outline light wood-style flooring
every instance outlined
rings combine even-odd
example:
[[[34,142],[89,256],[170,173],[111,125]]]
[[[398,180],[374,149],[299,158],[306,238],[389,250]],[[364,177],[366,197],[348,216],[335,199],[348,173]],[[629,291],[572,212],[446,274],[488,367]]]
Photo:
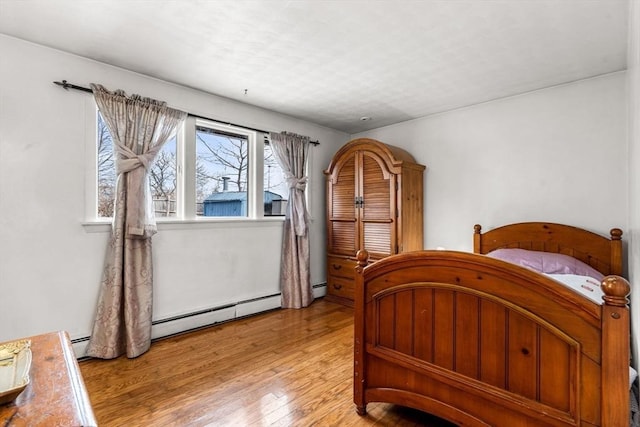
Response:
[[[366,417],[357,416],[352,399],[353,309],[319,299],[307,308],[299,310],[278,310],[214,326],[154,342],[149,352],[135,359],[120,358],[108,361],[90,359],[79,363],[99,425],[103,427],[114,426],[369,426],[452,426],[418,411],[388,404],[370,403]]]

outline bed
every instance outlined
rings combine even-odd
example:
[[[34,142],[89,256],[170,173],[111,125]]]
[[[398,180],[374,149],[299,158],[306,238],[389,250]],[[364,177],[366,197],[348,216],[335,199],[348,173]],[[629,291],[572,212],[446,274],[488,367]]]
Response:
[[[359,415],[365,415],[368,402],[387,402],[415,408],[464,426],[629,426],[630,343],[628,297],[631,286],[622,276],[622,230],[612,229],[609,238],[567,225],[535,222],[508,225],[483,233],[479,225],[474,226],[474,253],[440,250],[411,252],[388,257],[368,265],[367,251],[358,252],[355,301],[354,360],[354,401]],[[506,248],[573,257],[605,276],[600,282],[603,301],[598,303],[561,283],[555,277],[488,255],[496,250]]]

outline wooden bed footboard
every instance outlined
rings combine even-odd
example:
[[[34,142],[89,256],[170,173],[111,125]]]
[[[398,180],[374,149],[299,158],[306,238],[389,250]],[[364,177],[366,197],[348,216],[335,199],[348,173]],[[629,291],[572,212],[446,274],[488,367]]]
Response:
[[[601,286],[606,295],[604,305],[593,303],[547,277],[517,266],[481,255],[450,251],[421,251],[392,256],[367,266],[368,253],[359,251],[356,277],[354,355],[354,400],[358,413],[365,415],[368,402],[388,402],[423,410],[461,425],[484,426],[628,426],[629,311],[628,306],[629,282],[618,276],[606,276]]]

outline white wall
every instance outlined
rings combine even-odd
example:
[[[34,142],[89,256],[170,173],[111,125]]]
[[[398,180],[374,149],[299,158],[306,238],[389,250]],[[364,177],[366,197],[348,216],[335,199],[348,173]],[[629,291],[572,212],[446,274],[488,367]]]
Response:
[[[454,250],[472,250],[473,225],[479,223],[486,230],[512,222],[545,221],[571,224],[604,234],[614,227],[628,230],[628,182],[626,94],[626,75],[622,72],[538,91],[410,121],[358,134],[351,137],[369,137],[407,149],[420,162],[427,166],[425,177],[425,248],[443,247]]]
[[[124,70],[4,36],[0,38],[0,341],[56,330],[68,330],[73,340],[90,335],[109,227],[85,226],[87,148],[95,142],[87,106],[92,102],[91,95],[75,91],[66,91],[51,82],[62,79],[85,86],[92,82],[165,101],[171,106],[199,115],[269,130],[286,130],[309,136],[321,144],[313,149],[309,190],[312,221],[310,233],[312,285],[325,282],[324,187],[323,170],[339,147],[348,140],[348,135],[299,120],[133,73]],[[279,221],[245,222],[193,225],[161,224],[154,240],[154,321],[278,293],[281,232],[282,226]]]
[[[636,0],[630,2],[629,43],[628,65],[629,91],[629,191],[630,208],[629,213],[629,275],[632,286],[631,304],[632,332],[635,338],[632,347],[636,370],[640,365],[638,359],[640,352],[640,344],[637,337],[640,332],[640,287],[640,239],[640,96],[640,2]]]

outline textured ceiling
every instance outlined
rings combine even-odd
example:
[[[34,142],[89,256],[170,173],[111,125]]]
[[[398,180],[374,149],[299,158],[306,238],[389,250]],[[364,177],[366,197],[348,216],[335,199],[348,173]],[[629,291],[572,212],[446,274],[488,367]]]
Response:
[[[311,121],[329,127],[352,133],[546,87],[626,69],[628,0],[373,0],[290,0],[211,0],[207,1],[133,0],[0,0],[0,33],[34,42],[169,81]],[[359,120],[364,116],[372,117],[370,121]]]

